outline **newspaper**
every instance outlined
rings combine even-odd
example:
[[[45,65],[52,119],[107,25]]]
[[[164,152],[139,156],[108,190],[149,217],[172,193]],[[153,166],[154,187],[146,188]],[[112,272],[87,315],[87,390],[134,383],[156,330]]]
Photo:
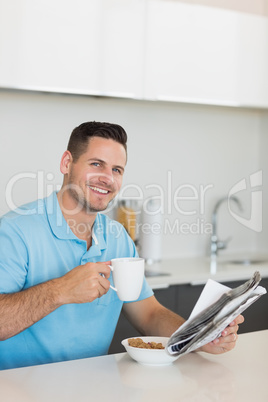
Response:
[[[174,332],[167,343],[166,350],[169,354],[174,356],[179,355],[181,356],[194,350],[212,341],[221,335],[221,332],[241,313],[260,297],[267,292],[263,286],[258,286],[261,279],[260,273],[257,270],[252,277],[252,278],[237,288],[231,289],[213,280],[209,279],[206,284],[188,320]]]

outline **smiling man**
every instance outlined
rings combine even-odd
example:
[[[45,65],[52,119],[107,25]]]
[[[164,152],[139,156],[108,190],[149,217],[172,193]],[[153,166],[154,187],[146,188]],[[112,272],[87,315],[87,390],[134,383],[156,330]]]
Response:
[[[184,321],[182,317],[168,310],[158,303],[145,279],[139,299],[134,302],[122,302],[110,287],[112,279],[108,265],[112,258],[137,256],[135,245],[122,226],[99,212],[105,210],[120,190],[127,158],[127,136],[124,129],[116,124],[92,122],[82,124],[73,130],[67,149],[62,156],[60,168],[64,178],[61,190],[42,200],[35,201],[5,215],[0,222],[0,369],[19,367],[102,355],[107,354],[122,307],[130,322],[142,333],[149,335],[170,336]],[[212,353],[222,353],[232,349],[236,344],[238,324],[244,321],[240,315],[222,334],[216,341],[204,346],[202,350]]]

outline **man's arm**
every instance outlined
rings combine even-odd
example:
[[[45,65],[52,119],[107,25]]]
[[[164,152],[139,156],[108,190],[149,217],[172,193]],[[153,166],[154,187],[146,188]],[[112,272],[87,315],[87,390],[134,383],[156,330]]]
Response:
[[[53,311],[60,306],[57,295],[56,285],[55,281],[50,281],[19,292],[10,294],[0,294],[0,341],[6,340],[27,328]]]
[[[125,303],[123,307],[123,312],[126,317],[131,323],[141,334],[149,336],[165,336],[169,337],[178,327],[182,325],[185,321],[182,317],[169,310],[160,304],[154,296],[148,298],[141,301],[129,303]]]
[[[170,337],[185,321],[182,317],[166,308],[159,303],[154,296],[149,297],[149,298],[136,302],[124,304],[123,311],[127,318],[138,331],[143,335],[162,336]],[[222,332],[221,337],[198,349],[202,351],[214,354],[221,354],[234,348],[237,338],[238,324],[242,323],[245,319],[241,315]]]
[[[90,302],[103,295],[109,290],[110,284],[107,278],[110,276],[110,268],[106,265],[110,262],[105,263],[88,263],[84,265],[76,267],[60,278],[54,279],[21,291],[16,293],[4,294],[0,294],[0,341],[5,340],[19,333],[29,327],[55,310],[62,305],[72,303],[81,303]],[[101,272],[105,277],[100,276]]]

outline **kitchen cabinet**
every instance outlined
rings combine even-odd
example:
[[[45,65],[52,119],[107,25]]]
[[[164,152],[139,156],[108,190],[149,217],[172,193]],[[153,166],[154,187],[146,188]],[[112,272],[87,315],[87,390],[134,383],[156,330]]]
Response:
[[[237,65],[237,83],[238,101],[240,105],[268,107],[268,22],[268,18],[255,15],[245,14],[240,14],[237,23],[237,39],[236,43]]]
[[[142,69],[144,26],[144,0],[101,0],[79,0],[75,2],[63,0],[48,0],[44,1],[26,0],[3,1],[0,6],[0,86],[4,87],[96,95],[110,95],[128,97],[142,97]]]
[[[267,82],[268,60],[267,35],[268,19],[260,16],[232,11],[230,10],[171,1],[157,0],[148,0],[147,36],[147,46],[145,68],[145,98],[149,99],[199,103],[221,105],[237,105],[268,106],[268,86]]]
[[[216,9],[195,5],[190,5],[180,2],[157,0],[149,1],[147,36],[146,72],[145,81],[145,97],[154,99],[169,100],[203,103],[223,103],[234,104],[236,100],[235,51],[236,45],[233,39],[235,27],[235,15],[224,18],[223,13],[220,9]]]
[[[204,286],[200,285],[182,284],[184,285],[173,285],[165,289],[158,289],[154,291],[156,297],[161,304],[184,317],[186,319],[188,318],[201,293]],[[268,309],[268,294],[264,295],[246,310],[243,314],[245,318],[245,322],[239,327],[239,333],[244,333],[268,329],[268,317],[267,313]],[[121,314],[112,343],[110,348],[109,353],[117,353],[125,351],[121,344],[121,340],[131,337],[136,337],[140,335],[138,331],[132,327],[123,314]],[[243,281],[231,281],[223,283],[230,288],[234,288],[245,282]],[[261,280],[261,285],[268,289],[268,277]]]
[[[99,23],[101,12],[100,3],[96,0],[91,1],[81,0],[75,2],[60,0],[56,2],[51,0],[43,1],[27,0],[29,1],[11,0],[2,2],[0,15],[1,15],[0,31],[1,43],[0,86],[63,92],[74,92],[83,93],[87,91],[93,94],[99,94],[100,70],[97,62],[100,50],[96,40],[100,31]]]
[[[98,62],[101,73],[100,82],[100,90],[103,95],[116,96],[120,96],[128,98],[137,98],[141,99],[143,96],[143,70],[145,25],[144,0],[102,0],[102,11],[100,23],[100,36],[99,40],[100,58]]]
[[[221,8],[168,0],[79,0],[75,2],[63,0],[39,0],[5,0],[0,3],[0,87],[95,95],[216,105],[268,107],[268,82],[267,78],[268,64],[268,17]]]

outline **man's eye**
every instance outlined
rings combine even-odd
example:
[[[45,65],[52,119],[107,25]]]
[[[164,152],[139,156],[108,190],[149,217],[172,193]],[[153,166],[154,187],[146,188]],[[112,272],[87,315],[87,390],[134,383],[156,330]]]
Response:
[[[121,170],[117,168],[113,168],[113,171],[117,173],[121,174]]]
[[[92,163],[91,164],[91,165],[96,166],[100,166],[100,163],[98,162],[94,162]]]

